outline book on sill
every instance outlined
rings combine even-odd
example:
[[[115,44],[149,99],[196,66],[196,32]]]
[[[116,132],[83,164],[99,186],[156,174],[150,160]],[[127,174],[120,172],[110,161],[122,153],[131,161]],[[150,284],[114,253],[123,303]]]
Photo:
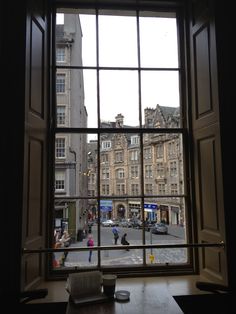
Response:
[[[99,271],[93,271],[89,272],[74,273],[70,274],[67,279],[66,289],[70,296],[68,300],[77,305],[81,304],[90,303],[88,304],[102,302],[111,300],[112,298],[107,297],[106,295],[102,293],[102,273]]]

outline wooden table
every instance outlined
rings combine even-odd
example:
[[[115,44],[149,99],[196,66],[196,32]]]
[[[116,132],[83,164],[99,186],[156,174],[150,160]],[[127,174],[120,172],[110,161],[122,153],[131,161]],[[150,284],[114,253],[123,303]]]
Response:
[[[175,300],[170,294],[168,290],[163,286],[158,286],[152,287],[147,286],[140,289],[131,289],[134,287],[130,287],[130,300],[128,301],[122,302],[114,300],[108,301],[101,303],[93,304],[79,305],[75,306],[72,302],[68,302],[66,314],[179,314],[184,313],[179,306]]]

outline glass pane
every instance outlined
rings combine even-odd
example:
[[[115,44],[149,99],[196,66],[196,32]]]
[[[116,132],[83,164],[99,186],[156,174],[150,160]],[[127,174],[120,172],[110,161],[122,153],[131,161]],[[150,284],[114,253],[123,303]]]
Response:
[[[57,127],[80,127],[84,128],[89,127],[97,127],[97,86],[96,71],[92,70],[81,70],[57,69],[56,79],[57,113]]]
[[[119,16],[99,15],[99,66],[126,67],[137,67],[137,36],[136,17],[130,16]]]
[[[177,128],[181,127],[180,124],[180,108],[179,85],[179,73],[176,71],[172,72],[156,71],[141,71],[141,84],[142,106],[144,113],[143,118],[143,122],[146,127]]]
[[[100,71],[100,101],[101,123],[105,122],[111,125],[113,121],[113,127],[117,127],[117,124],[114,123],[119,115],[123,116],[124,121],[120,121],[122,124],[118,126],[119,127],[127,126],[131,126],[135,127],[139,126],[139,113],[138,106],[139,102],[138,93],[138,73],[131,71],[110,71]]]
[[[139,21],[140,25],[140,47],[141,63],[141,67],[174,68],[178,68],[178,54],[177,39],[177,35],[176,18],[140,17]],[[139,14],[142,15],[142,12]]]
[[[97,168],[96,164],[97,156],[97,142],[95,134],[75,134],[60,133],[56,134],[55,149],[55,198],[60,197],[72,197],[76,198],[81,197],[92,197],[96,196],[97,176]],[[94,139],[87,143],[87,137],[93,137]]]
[[[183,153],[183,145],[182,134],[168,133],[147,133],[143,135],[143,160],[144,164],[143,168],[144,172],[143,174],[144,180],[144,195],[179,195],[184,194],[184,176]]]
[[[57,14],[56,37],[56,61],[58,66],[96,66],[96,19],[95,15],[91,14],[80,14],[82,10],[77,10],[78,14]]]

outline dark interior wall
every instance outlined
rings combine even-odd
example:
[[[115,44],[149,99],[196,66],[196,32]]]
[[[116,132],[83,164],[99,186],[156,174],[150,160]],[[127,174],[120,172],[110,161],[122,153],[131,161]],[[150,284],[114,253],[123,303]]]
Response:
[[[226,242],[228,262],[228,278],[230,287],[236,292],[236,276],[235,229],[236,216],[235,203],[235,180],[236,176],[235,167],[235,155],[234,151],[235,135],[235,101],[235,76],[234,67],[236,54],[235,50],[235,46],[233,43],[235,35],[234,33],[235,27],[235,14],[231,4],[218,1],[215,1],[216,42],[217,48],[218,73],[219,95],[219,108],[220,112],[222,159],[223,185],[226,232]]]
[[[1,63],[2,83],[1,90],[2,94],[1,107],[2,118],[1,125],[1,155],[2,159],[1,168],[1,190],[2,194],[1,201],[1,231],[4,236],[1,246],[0,270],[1,274],[1,295],[9,295],[13,303],[15,293],[17,295],[20,285],[21,249],[21,223],[23,191],[23,165],[24,143],[24,116],[25,94],[24,80],[25,70],[25,27],[26,23],[25,18],[26,1],[6,1],[1,3]]]

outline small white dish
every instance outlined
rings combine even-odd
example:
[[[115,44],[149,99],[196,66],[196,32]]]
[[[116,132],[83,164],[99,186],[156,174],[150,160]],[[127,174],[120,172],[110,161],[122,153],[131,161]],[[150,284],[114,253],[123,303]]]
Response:
[[[124,301],[129,300],[130,294],[130,292],[126,290],[119,290],[115,292],[115,296],[117,300],[122,301]]]

